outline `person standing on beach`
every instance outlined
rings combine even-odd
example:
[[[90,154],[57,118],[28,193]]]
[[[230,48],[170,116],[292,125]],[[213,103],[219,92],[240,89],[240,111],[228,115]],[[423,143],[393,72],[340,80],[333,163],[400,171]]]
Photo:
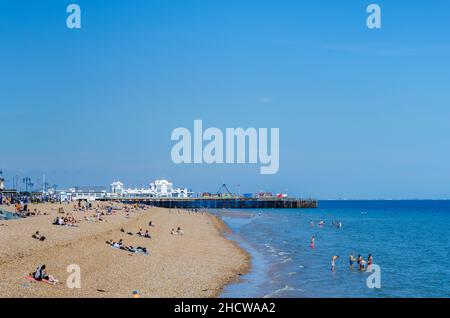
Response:
[[[335,266],[335,261],[340,258],[339,257],[338,255],[336,256],[332,256],[331,265],[331,271],[334,272]]]

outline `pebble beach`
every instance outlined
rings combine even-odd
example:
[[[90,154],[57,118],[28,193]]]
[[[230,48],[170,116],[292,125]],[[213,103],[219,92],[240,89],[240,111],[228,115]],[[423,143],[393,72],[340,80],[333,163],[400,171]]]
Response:
[[[128,212],[124,210],[125,204],[106,202],[94,202],[91,210],[83,211],[74,211],[73,204],[45,203],[28,205],[31,211],[38,210],[42,215],[18,219],[0,221],[0,297],[86,297],[90,298],[103,297],[218,297],[224,286],[229,283],[238,281],[240,276],[249,270],[249,255],[232,241],[224,236],[229,230],[223,222],[214,216],[203,212],[191,212],[184,210],[149,207],[138,208],[128,205]],[[45,264],[50,275],[54,276],[61,283],[54,285],[26,280],[26,276],[34,271],[40,264]],[[79,221],[76,227],[53,225],[53,220],[59,215],[58,211],[61,207]],[[147,247],[148,255],[130,252],[112,247],[105,242],[109,240],[117,241],[121,239],[127,245]],[[66,282],[69,277],[68,265],[79,265],[81,288],[69,288]],[[102,216],[102,221],[92,217],[94,210],[103,211],[112,206],[114,214]],[[151,235],[151,239],[135,235],[140,229],[148,230]],[[183,235],[172,235],[170,230],[179,227],[183,230]],[[31,236],[37,231],[46,238],[43,242]],[[2,205],[2,210],[13,211],[15,207]],[[149,226],[150,220],[154,226]]]

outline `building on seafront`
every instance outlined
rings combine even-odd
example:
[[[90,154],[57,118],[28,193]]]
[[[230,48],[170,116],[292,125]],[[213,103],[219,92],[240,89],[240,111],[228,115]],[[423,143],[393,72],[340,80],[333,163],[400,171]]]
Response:
[[[47,193],[53,197],[56,196],[58,201],[76,201],[80,200],[91,201],[112,198],[187,198],[192,196],[193,192],[186,188],[174,188],[173,183],[164,179],[160,179],[150,183],[147,188],[126,188],[121,181],[115,181],[111,183],[109,193],[105,187],[97,186],[80,186],[74,187],[64,190],[55,191],[51,189],[52,193]]]
[[[108,197],[113,198],[117,197],[124,198],[186,198],[192,196],[193,192],[186,188],[174,188],[173,183],[168,181],[169,180],[161,179],[153,182],[149,184],[149,187],[145,188],[125,188],[123,183],[119,181],[115,181],[111,184],[110,188],[110,192],[108,193]]]
[[[75,201],[80,200],[93,201],[106,198],[107,196],[107,192],[106,187],[98,186],[78,186],[59,192],[60,201]]]

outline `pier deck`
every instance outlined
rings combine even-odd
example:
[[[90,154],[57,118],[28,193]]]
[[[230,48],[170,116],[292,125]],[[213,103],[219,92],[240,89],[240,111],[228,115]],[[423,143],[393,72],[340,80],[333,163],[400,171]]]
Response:
[[[310,199],[282,198],[254,198],[232,197],[204,197],[200,198],[107,198],[109,200],[126,203],[134,203],[145,204],[158,207],[169,208],[199,209],[203,208],[220,209],[224,208],[229,209],[255,209],[278,208],[317,208],[318,204],[317,200]]]

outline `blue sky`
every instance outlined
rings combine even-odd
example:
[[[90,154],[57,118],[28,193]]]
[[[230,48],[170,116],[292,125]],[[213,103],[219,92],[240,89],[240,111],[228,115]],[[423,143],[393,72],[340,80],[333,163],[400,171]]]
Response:
[[[8,181],[15,175],[30,176],[35,180],[45,173],[49,182],[65,187],[73,185],[107,185],[115,177],[130,185],[141,185],[160,177],[168,178],[180,186],[189,186],[196,191],[216,191],[224,182],[234,191],[240,183],[242,192],[280,191],[304,197],[329,198],[450,198],[450,103],[450,1],[392,1],[373,1],[382,7],[382,30],[369,30],[365,25],[367,1],[250,1],[246,0],[208,1],[177,0],[165,1],[60,1],[0,1],[0,121],[2,130],[0,164]],[[259,175],[259,165],[175,165],[170,159],[171,131],[177,127],[193,128],[193,119],[202,119],[205,127],[280,127],[280,171],[274,175]],[[78,3],[82,11],[82,30],[71,30],[65,26],[68,3]]]

